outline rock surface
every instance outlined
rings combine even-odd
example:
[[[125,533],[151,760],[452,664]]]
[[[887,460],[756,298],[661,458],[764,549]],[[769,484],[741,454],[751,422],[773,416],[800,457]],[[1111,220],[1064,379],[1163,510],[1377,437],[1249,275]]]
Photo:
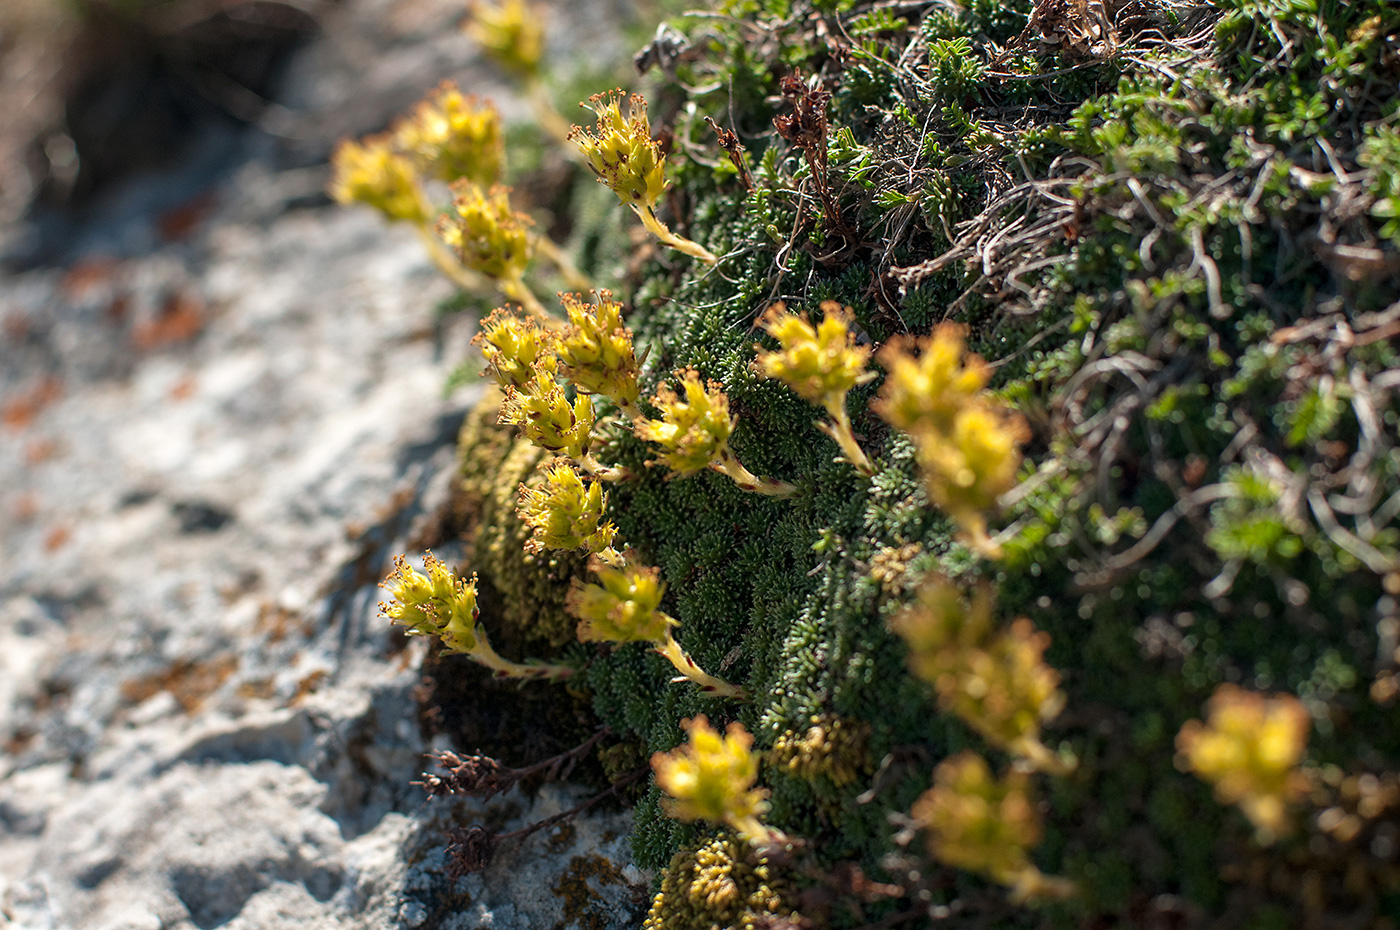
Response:
[[[324,169],[281,170],[286,153],[255,132],[236,140],[244,157],[236,173],[205,179],[193,234],[171,235],[140,190],[113,199],[74,242],[72,261],[0,280],[0,928],[620,927],[637,925],[647,879],[628,864],[627,813],[599,812],[501,849],[488,871],[452,882],[445,877],[447,828],[485,820],[510,830],[573,806],[587,793],[565,785],[478,802],[431,800],[411,783],[425,765],[416,694],[423,643],[407,644],[374,617],[384,564],[445,502],[453,472],[453,437],[475,389],[442,396],[446,376],[466,354],[471,320],[434,321],[433,305],[450,294],[410,233],[318,200]],[[486,73],[452,26],[460,8],[444,2],[348,2],[293,66],[282,118],[303,129],[302,161],[323,153],[333,135],[370,129],[448,72]],[[346,86],[352,63],[368,56],[379,63]],[[624,54],[601,40],[588,44],[594,54]]]

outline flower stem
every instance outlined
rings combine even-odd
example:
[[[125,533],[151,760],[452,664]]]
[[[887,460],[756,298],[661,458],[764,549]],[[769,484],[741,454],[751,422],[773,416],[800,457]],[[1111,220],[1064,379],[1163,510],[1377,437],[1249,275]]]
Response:
[[[790,483],[774,479],[760,477],[753,474],[741,464],[731,451],[726,447],[720,451],[716,460],[710,463],[710,468],[731,478],[744,490],[775,497],[789,497],[796,493],[797,487]]]
[[[581,157],[576,146],[571,143],[569,136],[572,126],[556,109],[544,82],[537,77],[532,77],[528,82],[526,90],[535,114],[537,124],[562,145],[566,153],[577,160]]]
[[[852,430],[850,419],[845,407],[846,396],[844,392],[838,396],[829,397],[824,405],[832,419],[831,424],[818,424],[818,427],[835,441],[841,449],[844,457],[860,474],[870,478],[875,472],[875,468],[856,440]]]
[[[654,645],[655,651],[669,660],[685,679],[695,682],[706,695],[714,697],[725,697],[748,701],[748,694],[744,689],[730,684],[706,673],[685,653],[668,628],[664,640]]]
[[[708,264],[716,264],[719,258],[698,243],[674,233],[657,218],[650,206],[639,206],[632,204],[632,208],[641,220],[646,229],[652,233],[660,242]]]
[[[608,481],[623,481],[632,478],[632,473],[629,469],[619,466],[607,466],[598,461],[590,452],[585,454],[576,460],[582,468],[595,477]]]
[[[573,289],[581,291],[592,290],[592,281],[578,269],[566,253],[551,239],[542,235],[535,238],[534,243],[535,252],[542,255],[556,266],[568,286]]]
[[[1077,760],[1071,758],[1068,762],[1053,752],[1035,737],[1024,737],[1009,744],[1008,749],[1014,754],[1019,756],[1035,769],[1050,775],[1067,776],[1077,768]]]
[[[493,670],[497,678],[516,678],[530,680],[563,679],[573,675],[576,671],[572,667],[535,662],[525,663],[514,663],[499,656],[490,645],[483,632],[479,628],[476,632],[476,646],[467,654],[474,660],[484,666]]]
[[[480,291],[486,283],[485,279],[463,266],[451,253],[438,237],[432,228],[426,224],[416,224],[415,228],[427,251],[435,267],[455,285],[465,291]]]
[[[521,277],[516,276],[512,278],[503,278],[498,281],[498,286],[507,299],[518,302],[528,312],[544,320],[548,320],[552,318]]]

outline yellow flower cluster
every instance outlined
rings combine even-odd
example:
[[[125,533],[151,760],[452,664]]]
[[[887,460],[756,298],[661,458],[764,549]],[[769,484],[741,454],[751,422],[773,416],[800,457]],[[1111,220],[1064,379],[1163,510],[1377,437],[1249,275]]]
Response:
[[[526,438],[542,449],[576,459],[583,459],[587,454],[595,419],[589,395],[579,394],[571,406],[552,372],[541,366],[536,366],[530,379],[521,387],[509,387],[500,409],[499,422],[519,425]]]
[[[575,143],[587,164],[597,177],[637,214],[644,226],[664,244],[713,265],[719,259],[697,243],[673,233],[655,216],[654,210],[665,188],[665,157],[652,136],[644,98],[637,95],[625,96],[620,89],[591,96],[587,105],[597,117],[593,131],[574,125],[567,137]]]
[[[742,689],[706,673],[681,647],[674,637],[672,628],[680,624],[658,608],[666,587],[660,580],[659,568],[639,566],[631,554],[618,556],[609,550],[591,558],[589,565],[600,583],[588,584],[575,580],[566,601],[566,609],[579,619],[578,638],[584,642],[645,642],[653,644],[654,650],[672,663],[682,676],[673,681],[689,680],[697,684],[707,696],[746,699],[747,695]]]
[[[819,426],[838,443],[848,461],[862,474],[871,475],[875,469],[854,437],[846,405],[849,390],[875,376],[866,370],[871,353],[870,347],[856,345],[849,326],[853,321],[852,311],[833,301],[821,303],[823,321],[815,328],[806,317],[789,313],[783,303],[772,304],[759,321],[766,332],[780,343],[779,351],[767,351],[759,347],[754,367],[767,377],[780,380],[809,402],[823,406],[833,422]]]
[[[398,149],[416,162],[426,174],[449,183],[463,178],[486,188],[500,181],[504,159],[504,134],[499,113],[489,102],[481,103],[473,96],[464,95],[452,81],[445,81],[416,108],[411,117],[401,121],[394,129],[394,140]]]
[[[583,549],[593,554],[609,550],[617,528],[605,518],[607,499],[598,481],[585,482],[572,463],[565,459],[558,459],[544,467],[542,488],[533,488],[524,484],[520,485],[518,515],[533,534],[525,547],[527,552],[537,553],[544,549],[574,550]]]
[[[1297,769],[1306,749],[1310,720],[1307,710],[1297,698],[1286,694],[1270,696],[1249,692],[1229,683],[1218,686],[1208,704],[1208,722],[1188,721],[1177,736],[1178,764],[1214,785],[1215,795],[1222,803],[1238,805],[1254,825],[1260,842],[1271,843],[1287,830],[1289,805],[1307,791],[1307,780]]]
[[[1020,446],[1029,436],[1024,420],[1011,414],[985,391],[991,371],[982,359],[964,352],[964,328],[947,322],[916,344],[918,354],[911,353],[909,340],[893,340],[880,350],[878,359],[889,374],[874,407],[883,418],[913,437],[930,498],[958,524],[967,542],[990,558],[1000,554],[987,533],[985,513],[994,506],[998,497],[1014,486],[1021,459]]]
[[[660,446],[656,459],[682,477],[688,477],[708,468],[726,475],[744,489],[772,496],[791,496],[797,489],[789,483],[755,476],[740,464],[727,445],[736,421],[729,415],[728,400],[717,381],[704,382],[692,368],[677,373],[683,394],[679,394],[667,385],[660,386],[652,402],[661,412],[661,420],[638,418],[633,429],[637,436]]]
[[[598,584],[586,584],[575,579],[566,603],[567,609],[580,620],[577,637],[583,642],[660,642],[669,636],[669,627],[675,622],[659,609],[665,589],[658,568],[641,566],[629,561],[619,566],[611,566],[598,559],[592,559],[589,566],[598,580]]]
[[[422,225],[428,223],[433,211],[423,194],[413,165],[407,157],[396,151],[391,135],[370,136],[359,142],[347,139],[341,142],[332,156],[332,176],[329,191],[334,200],[343,204],[362,203],[378,210],[391,221]]]
[[[477,625],[478,614],[476,576],[464,582],[429,551],[424,558],[426,575],[409,566],[401,555],[394,558],[395,569],[381,585],[389,592],[393,602],[381,605],[381,612],[393,622],[405,626],[410,635],[437,635],[448,652],[462,654],[491,669],[500,677],[536,679],[569,677],[575,671],[567,666],[534,663],[520,664],[503,659],[492,648],[484,632]]]
[[[511,208],[508,189],[496,185],[487,191],[468,180],[453,185],[455,215],[446,215],[439,222],[439,235],[456,254],[463,265],[499,283],[507,296],[527,302],[511,291],[523,287],[523,274],[532,252],[528,229],[532,220]],[[536,304],[531,310],[543,316],[543,309]]]
[[[1040,742],[1040,723],[1053,718],[1064,705],[1064,695],[1058,690],[1059,674],[1042,659],[1050,638],[1022,617],[1004,631],[995,625],[990,590],[979,587],[969,605],[946,579],[935,577],[923,583],[916,602],[897,615],[892,625],[910,646],[910,665],[915,675],[935,686],[941,706],[958,716],[994,745],[1017,754],[1046,771],[1064,771],[1065,765]]]
[[[525,78],[532,78],[538,73],[544,45],[543,24],[545,17],[540,9],[531,7],[522,0],[504,0],[500,4],[477,1],[469,4],[469,16],[464,25],[465,31],[481,45],[501,65]]]
[[[1027,774],[1013,770],[1003,778],[996,778],[984,758],[969,750],[944,761],[935,769],[934,784],[913,806],[911,816],[928,834],[931,855],[945,864],[983,874],[1014,889],[1014,897],[1020,900],[1041,896],[1061,896],[1071,890],[1065,881],[1045,877],[1030,860],[1029,852],[1040,842],[1042,829],[1031,793]]]
[[[480,331],[471,341],[478,346],[488,364],[486,373],[503,389],[513,388],[522,389],[530,385],[537,367],[548,372],[555,372],[554,336],[532,318],[523,318],[507,308],[497,308],[482,321]]]
[[[578,295],[562,293],[561,298],[569,323],[558,335],[555,347],[562,373],[582,392],[607,396],[614,401],[629,419],[640,415],[636,405],[640,392],[638,382],[639,368],[634,350],[632,333],[621,321],[621,304],[611,299],[611,292],[600,291],[595,302],[586,302]]]
[[[662,803],[669,815],[687,821],[702,819],[726,824],[754,846],[768,846],[776,840],[777,834],[759,820],[767,810],[767,789],[757,788],[758,757],[751,752],[752,736],[737,722],[731,723],[723,737],[712,727],[703,714],[681,724],[689,736],[689,743],[669,753],[656,753],[650,761],[659,786],[670,797]]]

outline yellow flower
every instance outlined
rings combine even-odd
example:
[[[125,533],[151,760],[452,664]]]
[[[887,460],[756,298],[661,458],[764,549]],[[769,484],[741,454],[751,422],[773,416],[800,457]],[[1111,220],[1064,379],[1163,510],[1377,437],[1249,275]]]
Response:
[[[536,367],[549,371],[555,370],[554,337],[531,318],[523,318],[504,306],[495,310],[482,321],[481,330],[471,341],[480,348],[488,364],[487,372],[503,389],[511,387],[524,388],[532,381]]]
[[[915,803],[910,815],[928,832],[930,855],[947,865],[983,874],[1000,883],[1017,887],[1030,876],[1039,875],[1028,854],[1041,840],[1041,824],[1029,792],[1028,776],[1014,770],[1004,779],[995,778],[984,758],[969,750],[941,763],[935,771],[935,784]]]
[[[772,834],[758,819],[768,810],[766,789],[756,788],[758,757],[751,752],[752,736],[737,722],[731,723],[723,737],[712,728],[704,714],[682,723],[689,736],[689,743],[669,753],[655,753],[651,761],[659,786],[670,796],[663,804],[668,814],[682,820],[702,819],[728,824],[749,842],[760,843],[771,840]]]
[[[464,583],[441,561],[428,552],[424,560],[426,576],[409,566],[401,555],[394,558],[395,569],[381,585],[390,593],[394,603],[381,605],[381,612],[393,622],[405,626],[410,635],[438,635],[450,652],[473,653],[478,647],[476,620],[478,614],[476,576]]]
[[[665,159],[652,137],[644,99],[637,95],[626,96],[620,89],[589,97],[590,107],[597,117],[594,132],[574,126],[570,136],[599,180],[610,188],[624,204],[640,208],[653,208],[656,204],[665,188],[664,171]],[[626,116],[622,111],[624,96],[627,104]]]
[[[873,407],[889,423],[907,432],[913,439],[930,498],[958,524],[965,540],[985,555],[996,558],[999,552],[987,534],[985,511],[994,506],[999,496],[1014,487],[1021,460],[1020,445],[1030,437],[1024,420],[1008,412],[985,390],[991,371],[978,356],[964,354],[962,327],[944,323],[928,339],[920,341],[922,352],[917,358],[910,354],[904,341],[894,341],[882,349],[878,358],[889,374]]]
[[[486,192],[468,180],[453,185],[456,217],[444,216],[439,223],[439,235],[456,252],[464,266],[500,282],[519,282],[530,259],[531,249],[527,227],[533,223],[528,217],[511,209],[508,188],[495,186]]]
[[[566,600],[566,609],[580,620],[577,637],[584,642],[661,642],[667,639],[672,621],[659,608],[666,587],[659,579],[659,568],[638,566],[629,559],[621,566],[610,566],[594,556],[590,561],[590,568],[598,578],[599,584],[584,584],[576,578]]]
[[[930,430],[950,434],[957,414],[978,398],[990,380],[990,369],[980,357],[964,353],[964,328],[954,323],[943,323],[931,335],[912,344],[920,350],[917,356],[910,352],[911,341],[907,339],[890,340],[878,353],[878,360],[888,373],[879,398],[872,406],[887,422],[916,436]]]
[[[544,45],[543,24],[546,18],[542,10],[528,5],[522,0],[504,0],[500,4],[477,1],[469,4],[469,16],[464,29],[494,58],[503,66],[523,77],[532,78],[538,73]]]
[[[1178,765],[1187,768],[1215,786],[1215,795],[1222,803],[1237,804],[1256,827],[1261,842],[1272,843],[1288,826],[1288,806],[1306,790],[1306,778],[1296,769],[1306,749],[1310,720],[1307,710],[1297,698],[1284,693],[1270,697],[1246,691],[1232,684],[1221,684],[1208,703],[1208,723],[1192,720],[1184,724],[1177,737]]]
[[[975,400],[956,413],[951,432],[917,431],[913,433],[931,499],[960,524],[975,518],[995,504],[997,497],[1014,487],[1021,458],[1019,446],[1028,436],[1024,421]]]
[[[464,178],[484,187],[500,181],[504,156],[504,137],[499,112],[488,102],[480,104],[474,96],[464,96],[452,81],[444,81],[430,96],[419,104],[411,117],[399,123],[393,136],[399,149],[416,160],[431,174],[450,183]]]
[[[916,675],[934,686],[941,706],[981,733],[990,743],[1024,757],[1043,770],[1062,773],[1067,767],[1040,742],[1040,724],[1054,718],[1065,705],[1057,671],[1042,659],[1051,638],[1022,617],[1004,631],[994,625],[990,589],[981,586],[967,605],[953,586],[944,579],[935,577],[923,584],[917,602],[897,615],[892,625],[910,646],[910,666]]]
[[[544,450],[561,454],[579,460],[588,452],[594,420],[592,404],[587,395],[578,395],[571,407],[563,391],[550,371],[537,367],[531,379],[521,388],[509,387],[498,416],[500,422],[518,425],[527,439]]]
[[[622,323],[620,303],[612,300],[610,291],[600,291],[596,303],[585,303],[579,295],[563,294],[561,298],[570,324],[559,334],[556,350],[563,374],[582,392],[607,396],[613,400],[626,412],[636,413],[635,405],[640,393],[638,382],[639,367],[635,355],[632,332]]]
[[[636,435],[661,447],[657,459],[682,477],[696,474],[719,460],[727,445],[734,423],[728,412],[728,401],[717,382],[703,382],[696,371],[689,369],[677,373],[681,381],[683,396],[664,384],[658,391],[652,403],[662,411],[661,420],[638,418],[635,422]]]
[[[765,376],[781,381],[809,402],[830,408],[833,398],[837,406],[843,405],[847,393],[854,387],[871,379],[873,374],[865,371],[872,351],[869,347],[857,346],[849,329],[853,316],[850,310],[833,301],[821,303],[823,318],[815,328],[806,317],[789,313],[783,303],[776,303],[758,320],[764,330],[780,343],[779,351],[765,351],[760,346],[755,365]]]
[[[392,221],[401,221],[421,225],[428,221],[433,213],[420,189],[412,164],[402,155],[395,152],[389,136],[372,136],[361,141],[343,140],[332,155],[332,178],[329,189],[330,195],[342,204],[361,203],[374,207]]]
[[[536,553],[546,548],[563,550],[584,549],[593,554],[610,547],[617,528],[605,519],[606,497],[599,482],[591,481],[586,484],[574,466],[568,460],[556,460],[544,467],[544,488],[538,489],[522,484],[519,490],[518,515],[533,533],[525,548],[527,552]]]

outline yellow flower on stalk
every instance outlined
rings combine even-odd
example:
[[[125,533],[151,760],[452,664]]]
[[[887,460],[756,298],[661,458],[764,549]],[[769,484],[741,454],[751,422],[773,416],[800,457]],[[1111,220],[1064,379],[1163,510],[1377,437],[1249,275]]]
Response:
[[[359,142],[347,139],[339,144],[331,158],[332,172],[329,194],[341,204],[362,203],[375,208],[392,221],[423,225],[431,218],[432,210],[421,190],[413,166],[409,160],[395,151],[390,137],[382,135],[368,137]]]
[[[632,332],[622,323],[621,304],[611,299],[611,293],[605,290],[597,293],[597,303],[585,302],[580,295],[562,293],[561,298],[569,323],[558,335],[555,348],[563,374],[582,392],[607,396],[613,400],[629,418],[640,415],[636,402],[640,393],[638,382],[639,368],[634,349]]]
[[[866,370],[872,350],[869,346],[857,346],[849,327],[853,321],[852,311],[833,301],[825,301],[820,305],[823,315],[822,321],[814,328],[805,315],[792,314],[782,302],[773,304],[758,321],[762,328],[780,343],[779,351],[759,350],[755,366],[767,377],[780,380],[810,403],[827,406],[834,397],[843,400],[851,389],[872,379],[874,375]]]
[[[426,575],[412,568],[401,555],[394,558],[395,569],[381,584],[390,594],[394,602],[381,605],[381,612],[393,622],[407,627],[409,635],[437,635],[449,653],[463,654],[495,672],[497,678],[556,679],[570,677],[575,671],[572,667],[534,662],[516,663],[504,659],[493,650],[484,632],[477,625],[478,613],[476,575],[464,583],[441,561],[428,552],[424,559]]]
[[[980,357],[964,351],[965,328],[954,323],[943,323],[928,337],[915,341],[905,338],[890,340],[878,353],[877,360],[888,373],[879,398],[872,406],[879,415],[894,426],[916,436],[930,430],[942,433],[952,433],[956,414],[979,399],[990,380],[991,369]]]
[[[504,135],[499,113],[490,102],[481,103],[473,96],[463,95],[454,82],[445,81],[418,105],[411,117],[402,121],[395,127],[394,138],[397,147],[424,167],[426,172],[449,184],[463,178],[486,188],[500,181],[504,159]]]
[[[744,839],[755,845],[768,845],[776,839],[776,833],[762,824],[759,818],[768,811],[767,790],[756,787],[759,759],[751,750],[753,738],[738,722],[731,722],[724,737],[713,729],[704,715],[681,722],[689,737],[689,743],[668,753],[655,753],[651,760],[658,784],[669,797],[662,802],[668,815],[687,821],[701,819],[729,825]]]
[[[1014,487],[1021,460],[1020,445],[1030,437],[1024,420],[1008,412],[986,389],[991,370],[979,357],[964,353],[962,326],[943,324],[928,338],[918,342],[919,356],[910,353],[908,340],[894,340],[880,351],[878,359],[889,374],[873,407],[886,421],[907,432],[914,441],[930,498],[959,525],[964,539],[982,554],[995,558],[1001,554],[988,535],[985,512],[994,506],[999,496]]]
[[[610,565],[597,557],[590,561],[590,568],[598,580],[598,584],[587,584],[575,579],[566,601],[568,611],[579,619],[578,638],[584,642],[662,642],[669,634],[669,628],[675,622],[659,609],[665,589],[657,568],[640,566],[628,558],[622,565]]]
[[[512,209],[509,200],[509,189],[495,185],[487,191],[467,180],[453,185],[455,215],[444,216],[439,222],[439,232],[443,239],[459,256],[463,265],[499,282],[512,282],[520,279],[531,257],[531,248],[527,228],[533,223],[528,217]]]
[[[1058,715],[1065,702],[1056,670],[1044,662],[1043,655],[1051,640],[1023,617],[1003,631],[993,622],[991,592],[984,585],[976,591],[970,604],[965,602],[955,587],[945,579],[934,576],[921,587],[917,601],[895,617],[892,625],[910,646],[910,667],[919,678],[934,686],[941,707],[959,717],[991,743],[1023,757],[1046,772],[1064,773],[1070,768],[1040,741],[1040,725]]]
[[[681,477],[691,476],[709,467],[726,447],[735,423],[728,411],[728,399],[716,381],[703,381],[694,368],[677,372],[682,390],[679,394],[668,385],[661,385],[652,401],[661,411],[661,419],[655,420],[639,417],[635,422],[635,434],[662,447],[656,458]]]
[[[579,394],[571,406],[552,372],[537,367],[531,379],[521,387],[509,387],[500,409],[499,422],[518,425],[525,437],[541,449],[581,460],[587,454],[595,418],[591,402],[587,395]]]
[[[619,555],[608,549],[590,558],[589,567],[600,583],[587,584],[575,579],[566,600],[566,609],[579,620],[578,637],[582,642],[645,642],[653,644],[654,651],[666,658],[682,674],[675,681],[692,680],[708,696],[748,699],[743,689],[708,674],[682,649],[672,633],[677,621],[659,609],[665,590],[658,568],[638,565],[633,554]]]
[[[556,364],[554,336],[529,317],[523,318],[508,308],[502,307],[495,310],[481,322],[481,330],[472,340],[472,344],[477,345],[488,363],[487,372],[501,388],[523,388],[531,383],[536,367],[553,373]]]
[[[876,376],[866,370],[871,353],[870,347],[857,346],[849,327],[854,318],[851,310],[833,301],[821,303],[823,320],[816,328],[803,316],[791,314],[781,302],[771,306],[759,321],[767,333],[779,342],[780,350],[772,352],[759,348],[754,366],[767,377],[780,380],[809,402],[822,405],[833,422],[818,426],[838,443],[848,461],[862,474],[873,475],[874,467],[855,439],[846,407],[847,395],[852,388]]]
[[[476,575],[464,583],[440,560],[428,552],[424,556],[425,575],[412,568],[402,556],[395,556],[394,563],[395,569],[382,584],[394,600],[391,604],[381,605],[381,611],[392,622],[406,627],[410,635],[439,635],[449,652],[470,653],[478,646],[476,620],[478,615]]]
[[[1256,828],[1259,841],[1268,845],[1284,833],[1288,826],[1288,807],[1307,790],[1307,779],[1297,770],[1307,746],[1311,718],[1300,700],[1288,694],[1269,696],[1249,692],[1229,683],[1218,686],[1208,704],[1208,722],[1188,721],[1177,736],[1178,766],[1192,771],[1214,785],[1216,798],[1222,803],[1239,805]]]
[[[1067,881],[1045,877],[1031,861],[1029,853],[1041,841],[1042,829],[1026,774],[1013,770],[1004,778],[996,778],[984,758],[969,750],[944,761],[935,770],[934,785],[915,802],[910,815],[927,832],[931,855],[941,863],[985,875],[996,882],[1012,887],[1016,900],[1048,896],[1061,897],[1073,890]]]
[[[619,89],[602,94],[593,95],[585,106],[595,112],[596,124],[592,132],[576,125],[570,130],[568,138],[573,141],[596,176],[618,196],[621,202],[632,209],[650,232],[662,243],[709,264],[715,264],[719,259],[699,244],[671,232],[656,216],[654,210],[665,188],[665,157],[651,134],[645,99],[638,95],[626,95]]]
[[[468,5],[469,15],[463,27],[498,63],[522,77],[531,78],[538,73],[544,45],[543,24],[546,18],[541,9],[527,4],[522,0],[503,0],[499,3],[475,0]]]
[[[586,483],[569,460],[558,459],[545,466],[543,473],[543,486],[537,489],[520,484],[518,502],[518,516],[533,532],[525,547],[526,552],[537,553],[544,549],[574,550],[583,549],[593,554],[609,549],[617,529],[605,516],[607,499],[598,480]]]
[[[682,477],[688,477],[708,468],[728,476],[744,489],[771,496],[785,497],[794,494],[797,488],[790,483],[753,475],[737,459],[727,445],[735,423],[729,414],[728,399],[716,381],[703,382],[698,372],[689,369],[678,372],[683,396],[665,384],[660,387],[652,402],[662,413],[660,420],[638,417],[634,422],[634,432],[640,438],[661,446],[656,459]]]

